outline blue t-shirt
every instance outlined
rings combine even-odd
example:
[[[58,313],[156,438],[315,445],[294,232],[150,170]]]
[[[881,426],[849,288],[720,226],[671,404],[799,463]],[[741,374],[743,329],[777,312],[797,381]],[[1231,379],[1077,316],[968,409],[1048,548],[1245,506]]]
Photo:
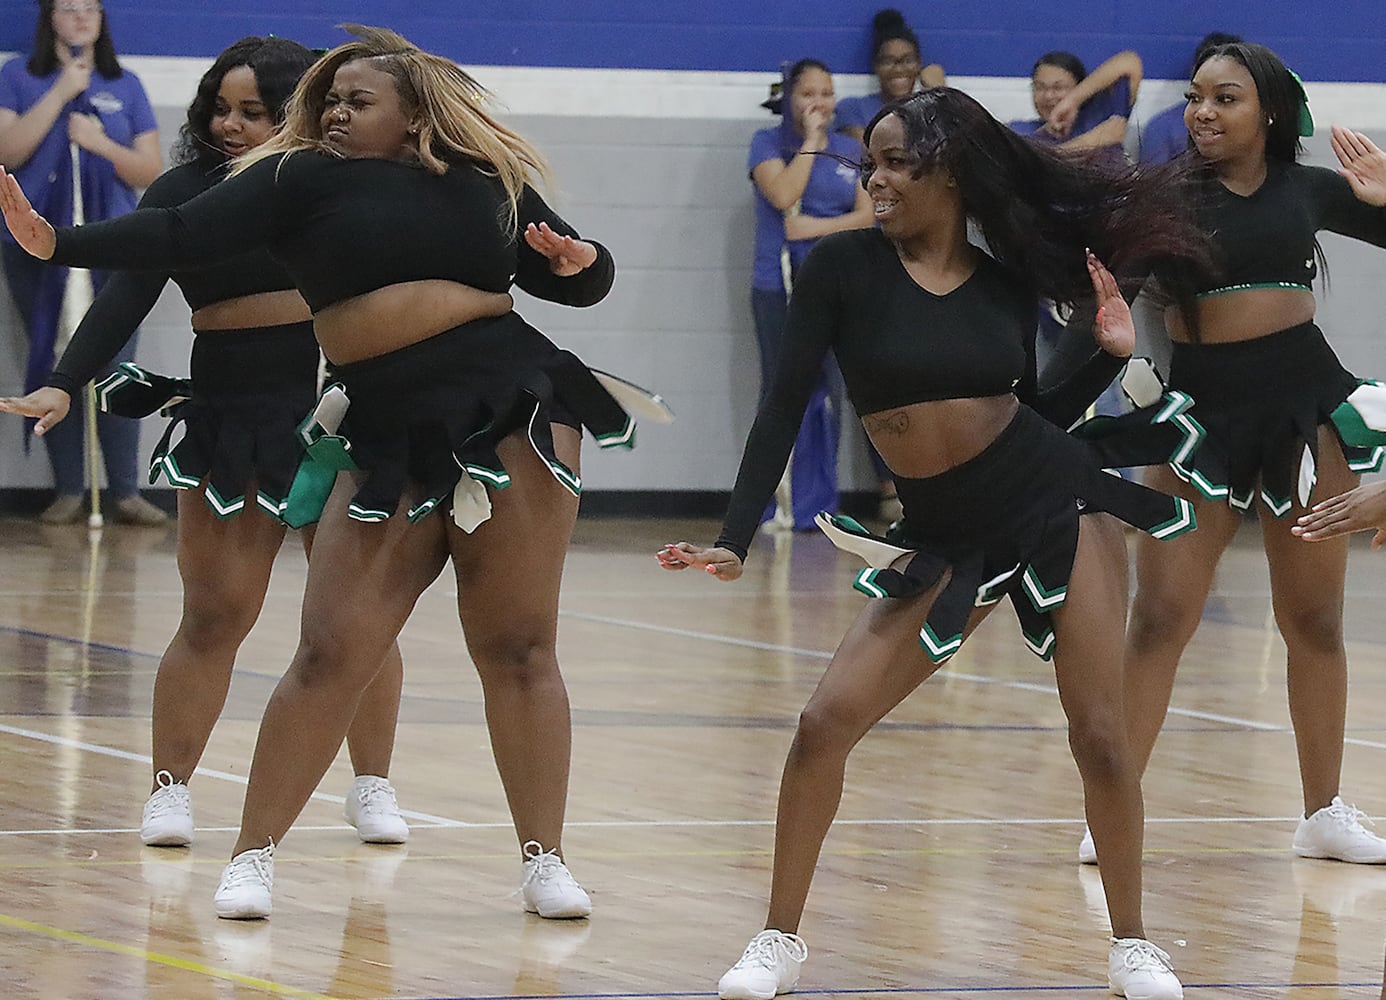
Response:
[[[864,96],[843,98],[836,102],[834,128],[840,130],[848,127],[865,128],[885,104],[882,94],[878,91]]]
[[[826,151],[814,157],[809,180],[801,199],[801,214],[819,218],[831,218],[851,212],[855,206],[860,174],[855,164],[860,161],[861,147],[857,140],[839,133],[830,133]],[[783,281],[780,260],[781,249],[785,244],[783,216],[752,183],[755,196],[755,246],[752,285],[759,290],[783,290]],[[761,164],[777,157],[787,164],[799,150],[803,138],[787,123],[757,131],[752,139],[748,160],[748,173]],[[789,243],[791,266],[796,270],[816,240],[802,240]],[[844,163],[830,154],[843,157],[849,162]]]
[[[56,227],[72,223],[71,163],[67,127],[68,113],[77,112],[98,115],[108,137],[130,148],[136,136],[157,130],[155,115],[139,78],[127,69],[119,78],[107,78],[94,71],[87,91],[68,104],[28,160],[12,171],[36,209]],[[82,149],[80,156],[84,211],[87,222],[112,218],[133,211],[138,201],[135,192],[116,175],[114,165],[105,158]],[[0,66],[0,106],[23,115],[51,89],[61,72],[60,68],[41,78],[28,73],[25,56],[18,56]],[[2,238],[13,243],[13,238],[6,228]]]
[[[1114,84],[1090,98],[1080,108],[1069,136],[1071,138],[1084,134],[1114,116],[1129,117],[1132,105],[1128,78],[1122,76]],[[1068,140],[1058,138],[1043,130],[1044,120],[1036,119],[1010,121],[1009,127],[1017,133],[1047,145],[1058,145]],[[1121,143],[1115,143],[1111,148],[1115,155],[1120,155]]]
[[[1150,118],[1139,130],[1138,162],[1143,165],[1155,165],[1167,162],[1187,151],[1190,147],[1188,131],[1184,119],[1186,103],[1182,102],[1163,110]]]

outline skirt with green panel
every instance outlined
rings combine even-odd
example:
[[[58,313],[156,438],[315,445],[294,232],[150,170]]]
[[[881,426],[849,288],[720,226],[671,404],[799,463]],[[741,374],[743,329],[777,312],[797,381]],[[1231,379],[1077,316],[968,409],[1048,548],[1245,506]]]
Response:
[[[874,536],[850,519],[820,514],[819,525],[839,547],[860,555],[869,565],[854,579],[855,588],[875,598],[914,598],[936,584],[946,570],[952,570],[949,582],[930,607],[919,633],[920,644],[934,662],[943,663],[961,647],[965,625],[972,612],[1009,596],[1028,647],[1044,659],[1053,657],[1056,639],[1051,616],[1065,601],[1078,540],[1080,517],[1105,512],[1157,538],[1171,538],[1195,528],[1192,504],[1105,472],[1095,444],[1059,429],[1022,404],[1008,427],[978,456],[939,475],[921,479],[894,477],[904,514],[886,536]],[[1188,399],[1168,396],[1155,405],[1104,422],[1100,438],[1108,443],[1145,426],[1159,426],[1160,433],[1120,450],[1124,464],[1155,464],[1195,449],[1202,431],[1187,415]]]
[[[1246,511],[1257,498],[1276,517],[1285,517],[1296,503],[1307,508],[1316,482],[1319,456],[1318,428],[1330,426],[1350,468],[1358,472],[1379,471],[1386,456],[1386,386],[1357,378],[1343,367],[1316,324],[1306,323],[1249,341],[1208,344],[1174,344],[1169,384],[1198,400],[1193,412],[1209,436],[1191,459],[1172,462],[1173,470],[1206,497]]]
[[[190,379],[175,379],[147,372],[134,365],[123,365],[96,387],[100,409],[122,416],[141,417],[161,410],[171,419],[151,459],[149,482],[164,478],[175,488],[192,489],[205,484],[205,500],[218,517],[229,518],[242,512],[248,502],[274,517],[281,518],[303,453],[294,432],[317,398],[320,355],[310,321],[265,328],[198,332],[193,343]]]

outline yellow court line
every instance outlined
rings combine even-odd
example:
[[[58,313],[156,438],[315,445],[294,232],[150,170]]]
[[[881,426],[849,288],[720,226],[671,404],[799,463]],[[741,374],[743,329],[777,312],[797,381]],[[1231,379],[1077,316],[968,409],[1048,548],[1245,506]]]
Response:
[[[0,925],[71,943],[99,949],[261,990],[277,996],[300,998],[304,1000],[335,1000],[330,996],[236,973],[231,971],[144,949],[10,916],[0,913]]]

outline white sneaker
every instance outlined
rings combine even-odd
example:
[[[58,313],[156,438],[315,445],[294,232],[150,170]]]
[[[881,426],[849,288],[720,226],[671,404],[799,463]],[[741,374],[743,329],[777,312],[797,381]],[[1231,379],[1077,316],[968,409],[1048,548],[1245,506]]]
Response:
[[[352,789],[346,797],[344,817],[356,830],[361,841],[368,843],[401,844],[408,840],[409,828],[398,807],[395,790],[386,778],[367,775],[356,776]]]
[[[1293,839],[1293,852],[1300,857],[1330,859],[1359,864],[1386,864],[1386,841],[1364,828],[1363,821],[1371,822],[1365,813],[1343,802],[1341,797],[1335,796],[1331,804],[1300,820]]]
[[[767,929],[753,937],[739,960],[719,980],[719,997],[723,1000],[769,1000],[778,995],[792,992],[797,985],[802,965],[808,955],[808,947],[798,935]]]
[[[273,861],[275,848],[272,840],[267,847],[242,852],[234,856],[224,869],[219,886],[214,896],[214,908],[217,916],[226,919],[263,919],[270,915],[272,908]]]
[[[1078,848],[1077,857],[1080,865],[1098,865],[1097,853],[1090,830],[1085,826],[1083,835]]]
[[[1139,938],[1111,938],[1109,957],[1109,988],[1113,994],[1133,1000],[1182,1000],[1184,994],[1168,954],[1145,939]]]
[[[567,919],[587,917],[592,913],[591,899],[573,877],[564,863],[553,851],[545,851],[538,841],[527,841],[522,849],[527,859],[524,863],[524,879],[520,888],[525,910],[548,919]]]
[[[157,787],[144,805],[140,833],[143,844],[150,846],[188,846],[193,840],[194,828],[190,792],[184,783],[174,781],[170,771],[161,770],[156,773]]]

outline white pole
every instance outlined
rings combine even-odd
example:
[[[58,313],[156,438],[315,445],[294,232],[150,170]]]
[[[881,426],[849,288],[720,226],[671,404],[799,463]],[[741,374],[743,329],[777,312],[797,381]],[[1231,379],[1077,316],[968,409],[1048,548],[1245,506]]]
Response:
[[[57,343],[55,349],[56,357],[70,340],[94,298],[94,289],[90,272],[83,268],[69,268],[61,305]],[[89,484],[91,512],[88,521],[89,529],[99,531],[103,526],[98,483],[101,465],[97,424],[97,412],[94,382],[88,382],[85,389],[84,463]],[[76,142],[70,142],[73,195],[73,225],[82,225],[85,219],[80,162],[80,150]]]

